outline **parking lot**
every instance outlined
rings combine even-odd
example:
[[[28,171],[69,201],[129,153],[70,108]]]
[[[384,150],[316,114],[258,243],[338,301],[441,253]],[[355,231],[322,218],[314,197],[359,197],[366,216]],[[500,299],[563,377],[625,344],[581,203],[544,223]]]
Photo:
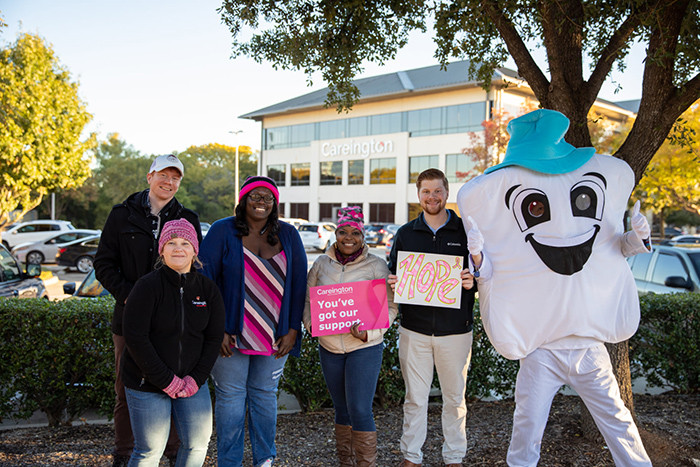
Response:
[[[78,286],[85,276],[85,274],[80,273],[73,269],[68,269],[62,266],[58,266],[53,264],[42,264],[42,271],[49,271],[53,274],[54,278],[45,281],[45,283],[50,299],[57,300],[69,297],[63,293],[63,284],[67,282],[75,282]],[[369,248],[371,253],[381,258],[385,258],[386,251],[384,246],[380,246]],[[309,270],[316,259],[321,253],[317,251],[307,250],[308,266]]]

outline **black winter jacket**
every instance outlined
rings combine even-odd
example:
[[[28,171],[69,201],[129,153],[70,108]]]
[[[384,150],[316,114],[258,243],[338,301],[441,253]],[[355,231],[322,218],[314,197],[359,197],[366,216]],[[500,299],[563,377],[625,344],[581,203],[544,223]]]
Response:
[[[182,275],[166,266],[162,266],[137,281],[127,301],[124,312],[123,333],[126,344],[126,350],[122,359],[122,376],[125,386],[132,389],[150,392],[159,392],[170,384],[174,375],[181,377],[189,375],[201,386],[206,381],[218,355],[224,332],[225,311],[222,297],[216,284],[205,276],[195,271]]]
[[[396,274],[398,251],[410,251],[461,256],[465,259],[468,255],[466,234],[461,220],[454,211],[448,210],[450,214],[449,222],[434,234],[425,222],[423,214],[399,228],[394,237],[389,264],[389,269],[392,274]],[[471,290],[462,289],[461,308],[457,309],[407,304],[399,304],[399,309],[401,326],[412,331],[427,335],[441,336],[466,333],[472,331],[474,298],[476,289],[476,284]]]
[[[158,256],[158,238],[165,222],[176,219],[184,218],[194,225],[200,243],[202,239],[198,214],[193,211],[185,208],[174,198],[161,210],[159,224],[157,217],[150,214],[147,198],[149,190],[131,194],[124,202],[113,207],[104,226],[94,262],[96,277],[100,282],[115,298],[115,304],[112,322],[112,333],[122,336],[122,319],[124,304],[132,288],[138,279],[153,270]],[[156,229],[157,235],[153,236]]]

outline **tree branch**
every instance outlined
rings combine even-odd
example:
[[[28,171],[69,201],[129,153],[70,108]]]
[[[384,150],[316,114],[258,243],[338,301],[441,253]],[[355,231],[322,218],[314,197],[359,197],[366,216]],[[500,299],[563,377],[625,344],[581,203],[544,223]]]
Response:
[[[539,101],[544,103],[547,99],[550,83],[533,58],[511,20],[507,18],[504,12],[495,0],[482,0],[482,6],[487,15],[495,25],[505,43],[511,56],[515,60],[519,75],[526,80],[533,90]]]

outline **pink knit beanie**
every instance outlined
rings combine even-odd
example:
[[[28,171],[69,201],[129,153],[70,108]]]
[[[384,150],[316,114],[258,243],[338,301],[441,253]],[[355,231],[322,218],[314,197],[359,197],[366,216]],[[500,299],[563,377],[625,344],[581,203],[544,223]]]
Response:
[[[194,248],[195,255],[197,255],[199,250],[199,244],[197,234],[195,229],[191,223],[185,219],[176,219],[165,223],[160,235],[158,252],[161,254],[165,245],[170,239],[177,238],[182,238],[188,241]]]

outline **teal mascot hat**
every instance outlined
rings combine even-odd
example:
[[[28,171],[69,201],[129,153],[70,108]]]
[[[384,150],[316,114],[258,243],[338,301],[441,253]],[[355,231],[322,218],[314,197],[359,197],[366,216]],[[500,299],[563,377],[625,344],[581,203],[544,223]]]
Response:
[[[537,172],[549,174],[561,174],[573,171],[585,164],[596,153],[593,147],[576,148],[562,139],[569,128],[569,119],[560,112],[547,109],[539,109],[512,120],[508,123],[507,130],[511,137],[502,163],[486,169],[485,174],[510,166],[520,166]]]

